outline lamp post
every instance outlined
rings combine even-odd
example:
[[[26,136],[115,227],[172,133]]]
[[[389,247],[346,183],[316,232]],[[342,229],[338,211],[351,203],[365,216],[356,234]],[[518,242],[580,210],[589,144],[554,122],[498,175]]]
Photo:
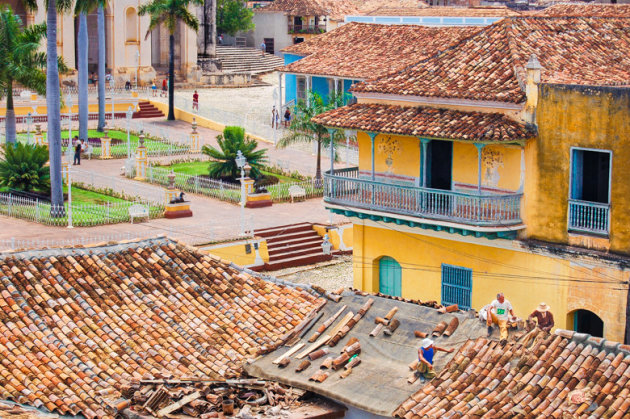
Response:
[[[244,217],[245,197],[245,182],[244,184],[245,176],[245,166],[247,163],[246,157],[242,154],[241,150],[237,150],[237,155],[235,159],[235,163],[240,170],[241,175],[240,179],[241,187],[241,199],[240,204],[241,208],[240,213],[240,236],[245,236],[245,227],[244,225],[245,221]]]
[[[111,91],[111,108],[112,106],[111,113],[111,119],[113,125],[115,113],[114,106],[114,94],[115,94],[114,90],[114,86],[112,84]]]
[[[30,127],[33,120],[31,111],[29,112],[26,117],[27,127],[27,144],[30,144]]]
[[[73,227],[72,222],[73,224],[72,217],[72,189],[71,170],[73,162],[72,155],[71,153],[67,153],[68,166],[67,168],[68,172],[67,174],[68,176],[68,224],[67,228],[72,229]]]
[[[131,105],[126,113],[127,129],[127,159],[130,159],[131,155],[130,144],[130,125],[133,114],[133,108]]]
[[[72,109],[73,103],[72,96],[69,95],[68,98],[68,125],[69,141],[68,143],[70,147],[72,143],[72,130],[71,126],[72,116]]]
[[[140,53],[139,48],[136,52],[136,78],[135,87],[136,91],[137,91],[139,83],[139,69]]]

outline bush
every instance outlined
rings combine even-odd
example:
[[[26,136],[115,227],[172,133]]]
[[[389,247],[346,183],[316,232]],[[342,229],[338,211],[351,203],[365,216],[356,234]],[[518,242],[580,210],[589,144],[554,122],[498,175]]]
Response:
[[[240,178],[240,170],[236,164],[235,159],[239,150],[242,152],[251,168],[250,175],[254,179],[260,177],[260,171],[266,161],[266,150],[262,149],[256,150],[258,145],[256,141],[245,137],[245,131],[242,127],[228,126],[224,128],[223,135],[219,135],[217,138],[219,149],[209,146],[204,146],[201,151],[213,159],[209,164],[209,177],[216,179],[228,176],[233,180]]]
[[[279,179],[275,176],[269,175],[262,175],[256,180],[255,184],[255,188],[263,188],[267,186],[272,185],[279,183]]]
[[[0,187],[6,187],[22,191],[29,192],[35,190],[48,190],[50,186],[50,173],[49,168],[45,166],[48,161],[48,149],[44,146],[19,143],[14,144],[8,144],[3,147],[4,153],[4,157],[0,162]]]

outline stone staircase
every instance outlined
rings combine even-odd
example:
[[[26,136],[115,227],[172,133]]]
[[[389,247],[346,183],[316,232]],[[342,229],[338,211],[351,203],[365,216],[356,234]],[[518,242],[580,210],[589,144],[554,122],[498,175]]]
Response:
[[[332,259],[332,255],[325,255],[321,247],[323,240],[313,229],[311,223],[302,223],[298,224],[287,225],[264,229],[254,231],[254,235],[266,239],[269,256],[269,262],[265,263],[264,270],[269,271],[282,269],[290,267],[301,266]]]
[[[141,118],[148,118],[165,117],[165,115],[156,107],[149,102],[144,101],[144,102],[140,101],[138,104],[140,111],[134,113],[133,116],[134,119]]]
[[[244,73],[259,74],[273,71],[284,64],[283,59],[275,55],[266,53],[263,58],[259,49],[254,48],[223,46],[217,46],[217,57],[221,62],[222,68],[222,72],[227,73]]]

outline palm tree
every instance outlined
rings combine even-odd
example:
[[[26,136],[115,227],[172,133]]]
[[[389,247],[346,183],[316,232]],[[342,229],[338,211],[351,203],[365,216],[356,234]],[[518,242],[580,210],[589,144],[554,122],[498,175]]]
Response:
[[[98,105],[99,113],[97,130],[100,132],[104,132],[105,122],[105,52],[106,46],[104,20],[104,9],[107,3],[107,0],[97,0],[98,5],[97,10],[98,57]]]
[[[219,149],[210,146],[203,146],[202,152],[214,159],[209,166],[209,176],[216,179],[224,177],[238,178],[240,170],[237,166],[235,160],[238,151],[240,150],[246,158],[248,163],[251,167],[250,176],[255,179],[261,175],[261,170],[266,160],[266,149],[255,150],[258,145],[256,140],[245,138],[245,132],[242,127],[228,126],[224,128],[223,135],[217,136]]]
[[[0,10],[0,60],[0,97],[6,94],[7,101],[6,122],[6,143],[16,143],[16,121],[13,100],[13,81],[17,82],[24,86],[34,90],[40,94],[46,94],[46,77],[43,70],[46,66],[46,55],[38,51],[41,41],[46,35],[46,24],[33,25],[23,29],[20,17],[14,14],[8,4]]]
[[[150,23],[145,38],[148,38],[151,32],[160,25],[164,24],[169,33],[169,108],[167,120],[175,120],[174,113],[174,86],[175,82],[174,73],[174,35],[177,25],[180,20],[184,25],[198,32],[199,22],[195,15],[188,10],[188,5],[202,5],[204,0],[152,0],[150,3],[140,6],[138,13],[140,15],[150,14]]]
[[[47,136],[49,148],[50,175],[51,185],[51,216],[60,217],[64,216],[61,164],[62,153],[61,149],[60,92],[59,72],[57,48],[57,13],[63,13],[71,8],[72,0],[47,0],[47,43],[46,47],[47,53],[46,78],[47,117],[48,121]]]
[[[50,170],[45,166],[48,160],[48,152],[45,146],[19,143],[16,145],[5,145],[3,158],[0,162],[0,186],[28,192],[35,189],[40,190],[47,190],[49,186]]]
[[[308,91],[309,99],[308,106],[302,99],[296,104],[292,121],[286,134],[278,142],[277,147],[284,148],[294,143],[317,141],[317,155],[315,181],[319,186],[321,183],[321,146],[330,144],[330,134],[325,126],[311,121],[314,116],[338,107],[343,106],[343,96],[331,94],[326,102],[319,94],[312,91]],[[339,131],[333,140],[338,140],[343,138],[343,134]]]
[[[94,5],[94,2],[89,0],[77,0],[75,10],[79,17],[79,24],[77,44],[78,64],[78,93],[79,115],[79,138],[87,141],[88,137],[88,54],[89,40],[87,30],[87,14]]]

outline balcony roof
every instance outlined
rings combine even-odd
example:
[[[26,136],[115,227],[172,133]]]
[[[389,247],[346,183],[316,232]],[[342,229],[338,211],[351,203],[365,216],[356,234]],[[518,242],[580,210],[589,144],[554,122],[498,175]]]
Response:
[[[406,107],[393,105],[375,104],[354,104],[326,112],[316,116],[311,120],[332,128],[356,129],[362,131],[413,136],[460,141],[467,141],[487,143],[519,143],[534,137],[534,133],[527,129],[524,124],[515,121],[500,113],[465,112],[455,110],[426,107]]]

